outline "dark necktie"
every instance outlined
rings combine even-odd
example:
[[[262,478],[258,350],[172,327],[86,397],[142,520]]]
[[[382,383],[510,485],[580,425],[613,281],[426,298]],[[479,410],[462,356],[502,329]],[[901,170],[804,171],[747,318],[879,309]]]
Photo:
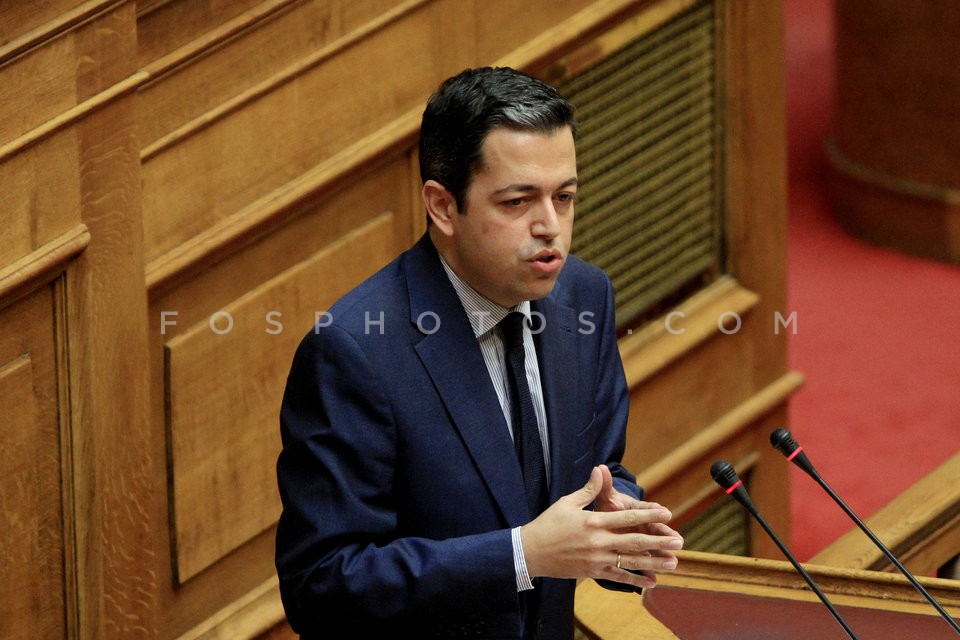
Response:
[[[548,505],[548,497],[543,449],[532,397],[525,372],[523,338],[523,324],[526,316],[519,312],[510,312],[500,323],[504,341],[509,385],[511,395],[512,421],[514,442],[522,470],[526,496],[531,518],[537,517]]]

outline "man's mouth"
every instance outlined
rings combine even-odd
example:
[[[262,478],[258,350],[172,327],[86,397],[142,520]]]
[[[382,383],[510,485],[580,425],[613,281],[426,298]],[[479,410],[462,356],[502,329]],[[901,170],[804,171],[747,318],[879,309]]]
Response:
[[[561,252],[555,249],[541,251],[532,256],[529,261],[535,268],[548,272],[552,271],[557,268],[562,264],[563,258]]]
[[[560,251],[555,249],[543,250],[535,254],[531,259],[533,261],[548,263],[562,258]]]

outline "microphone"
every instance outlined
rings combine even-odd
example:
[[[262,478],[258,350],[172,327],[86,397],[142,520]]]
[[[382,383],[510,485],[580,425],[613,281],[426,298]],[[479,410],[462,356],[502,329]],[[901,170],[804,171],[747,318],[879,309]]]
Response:
[[[802,566],[759,513],[749,496],[734,468],[726,460],[717,460],[711,466],[710,472],[715,482],[742,505],[758,522],[814,592],[828,609],[850,638],[859,640],[840,614]]]
[[[820,476],[800,446],[786,429],[778,428],[771,433],[770,440],[773,447],[781,452],[787,459],[795,464],[814,479],[833,499],[853,521],[883,553],[888,559],[911,583],[918,592],[930,603],[959,636],[960,626],[906,568]]]

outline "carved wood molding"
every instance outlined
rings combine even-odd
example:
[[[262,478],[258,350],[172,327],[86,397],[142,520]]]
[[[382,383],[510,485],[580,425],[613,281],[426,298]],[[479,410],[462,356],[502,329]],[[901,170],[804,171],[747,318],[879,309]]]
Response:
[[[65,269],[68,262],[86,249],[89,244],[91,236],[86,226],[81,224],[61,235],[12,263],[0,269],[0,306],[6,304],[8,298],[14,298],[16,293],[51,279],[54,274]]]
[[[634,388],[710,339],[725,331],[732,331],[734,327],[727,327],[727,322],[733,322],[747,314],[759,303],[759,296],[744,288],[732,277],[724,276],[703,290],[697,293],[679,305],[668,315],[621,339],[620,349],[629,388]]]
[[[824,146],[828,161],[835,171],[848,178],[872,186],[899,196],[946,205],[953,207],[960,206],[960,189],[948,186],[926,183],[906,178],[878,170],[847,156],[839,148],[834,139],[829,139]]]
[[[175,3],[178,0],[138,0],[137,5],[137,15],[138,19],[151,14],[163,8],[168,5]]]
[[[142,72],[138,72],[113,85],[107,89],[82,102],[7,143],[0,145],[0,162],[57,132],[71,125],[121,97],[135,90],[147,75]]]
[[[121,5],[131,0],[90,0],[68,11],[64,11],[48,22],[0,46],[0,67],[21,56],[40,45],[62,36],[76,29]]]
[[[253,638],[284,621],[285,616],[280,597],[278,577],[274,576],[219,611],[177,638],[177,640],[230,640],[238,638]]]
[[[784,405],[792,394],[800,388],[804,381],[803,375],[797,372],[788,372],[732,410],[718,419],[682,445],[661,458],[637,476],[637,483],[652,493],[656,487],[662,486],[713,450],[728,442],[763,416]]]
[[[543,69],[557,65],[564,67],[564,75],[577,72],[608,53],[640,35],[650,31],[695,4],[696,0],[664,0],[654,3],[644,3],[637,0],[608,0],[594,3],[500,59],[496,64],[532,70]],[[578,50],[587,40],[591,41],[587,48]],[[557,72],[547,70],[548,79]]]
[[[151,296],[155,296],[172,288],[186,277],[215,263],[264,235],[281,223],[300,203],[323,192],[338,188],[347,181],[356,179],[356,174],[371,166],[377,159],[413,145],[421,112],[415,109],[382,129],[350,146],[274,191],[252,202],[238,212],[146,265],[146,284]]]
[[[186,44],[148,64],[144,69],[149,75],[143,86],[148,86],[186,66],[193,64],[233,40],[259,27],[298,5],[303,4],[305,0],[270,0],[260,4],[253,8],[224,23],[204,36]],[[138,6],[138,19],[168,3],[163,3],[141,11]]]
[[[706,584],[723,585],[723,591],[747,591],[752,587],[763,589],[771,588],[786,589],[798,593],[798,598],[814,598],[813,594],[802,587],[802,579],[786,561],[731,556],[691,551],[679,551],[678,555],[680,560],[678,571],[662,575],[664,585],[703,588]],[[924,612],[928,605],[907,581],[899,575],[856,569],[840,568],[809,564],[807,568],[825,593],[838,595],[837,604],[842,603],[843,599],[860,597],[880,600],[885,609],[893,609],[902,603],[917,603]],[[956,581],[923,577],[919,579],[945,607],[952,608],[960,606],[960,587]]]
[[[432,0],[407,0],[370,22],[302,59],[266,80],[254,86],[181,126],[141,150],[141,161],[146,162],[152,157],[210,126],[218,121],[302,75],[347,49],[366,39]],[[279,12],[290,8],[291,2],[287,0],[269,10],[258,8],[241,16],[214,32],[209,37],[180,49],[145,67],[146,83],[173,72],[184,65],[193,63],[196,59],[250,28],[252,19],[258,22],[278,16]]]

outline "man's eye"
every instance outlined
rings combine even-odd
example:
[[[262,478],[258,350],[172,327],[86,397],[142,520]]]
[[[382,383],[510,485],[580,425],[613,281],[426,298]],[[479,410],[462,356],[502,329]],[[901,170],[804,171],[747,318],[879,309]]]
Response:
[[[528,200],[524,197],[517,198],[511,199],[504,202],[505,205],[513,207],[521,206]]]
[[[569,203],[573,202],[576,198],[575,194],[571,193],[562,193],[557,195],[557,200],[563,203]]]

